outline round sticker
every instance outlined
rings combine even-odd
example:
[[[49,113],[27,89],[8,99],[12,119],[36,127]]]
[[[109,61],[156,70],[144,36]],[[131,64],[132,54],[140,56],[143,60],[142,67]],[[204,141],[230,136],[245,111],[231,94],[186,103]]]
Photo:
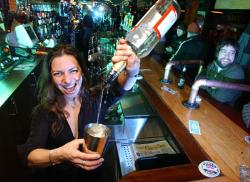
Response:
[[[204,161],[200,163],[198,167],[199,170],[204,176],[212,178],[212,177],[216,177],[220,174],[220,170],[216,164],[211,161]]]

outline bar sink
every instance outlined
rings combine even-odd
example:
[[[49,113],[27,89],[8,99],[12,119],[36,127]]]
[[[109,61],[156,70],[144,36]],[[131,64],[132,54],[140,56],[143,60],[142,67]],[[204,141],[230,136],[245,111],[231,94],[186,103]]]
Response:
[[[115,141],[118,155],[121,173],[121,176],[123,176],[134,171],[180,165],[185,164],[190,162],[188,158],[185,154],[176,140],[164,122],[157,114],[152,108],[145,98],[141,92],[137,92],[128,94],[125,98],[120,101],[123,112],[124,118],[123,124],[117,125],[108,125],[112,132],[112,137],[111,135],[110,141]]]

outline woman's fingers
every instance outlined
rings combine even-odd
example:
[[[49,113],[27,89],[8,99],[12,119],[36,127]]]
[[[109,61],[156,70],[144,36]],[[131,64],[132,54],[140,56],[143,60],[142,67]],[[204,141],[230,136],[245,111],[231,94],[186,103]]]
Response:
[[[129,47],[127,48],[121,49],[117,49],[114,54],[114,56],[130,56],[133,52],[131,48]]]
[[[97,153],[89,153],[87,150],[85,153],[85,150],[81,151],[79,150],[79,146],[82,145],[84,149],[85,147],[86,149],[86,145],[84,139],[76,139],[68,143],[61,147],[61,149],[64,159],[73,162],[74,164],[76,159],[87,160],[95,160],[100,159],[101,156]]]
[[[101,164],[104,160],[105,159],[101,158],[97,160],[90,160],[86,159],[86,160],[79,159],[75,159],[74,162],[76,164],[88,166],[95,166]]]
[[[80,153],[77,153],[77,158],[81,159],[82,160],[95,160],[100,159],[101,156],[97,153],[87,153],[79,151],[78,152]]]
[[[89,167],[93,166],[97,166],[101,164],[103,164],[101,163],[105,160],[102,158],[101,158],[97,160],[83,160],[82,165],[88,166]]]
[[[93,170],[97,168],[103,164],[98,164],[100,165],[92,166],[79,165],[77,165],[83,169],[87,170],[88,171]]]
[[[82,146],[83,151],[79,151],[78,149],[79,154],[78,152],[80,158],[84,160],[84,159],[87,160],[85,159],[90,160],[95,160],[100,158],[101,157],[98,153],[88,150],[88,149],[87,147],[84,139],[79,139],[79,141]]]
[[[127,44],[119,44],[116,46],[116,50],[131,50],[132,48]]]
[[[119,43],[122,44],[126,44],[127,43],[125,39],[121,38],[120,40],[119,38]]]
[[[128,60],[128,59],[133,53],[133,52],[130,46],[129,46],[125,44],[123,45],[118,45],[115,54],[114,52],[114,56],[112,58],[113,63],[116,63],[120,61],[124,61]]]
[[[77,162],[75,164],[80,167],[86,170],[91,170],[96,168],[100,166],[104,160],[105,159],[101,158],[97,160],[77,160]]]
[[[132,53],[132,50],[128,49],[124,50],[117,50],[114,54],[114,56],[128,56],[132,55],[133,51]]]

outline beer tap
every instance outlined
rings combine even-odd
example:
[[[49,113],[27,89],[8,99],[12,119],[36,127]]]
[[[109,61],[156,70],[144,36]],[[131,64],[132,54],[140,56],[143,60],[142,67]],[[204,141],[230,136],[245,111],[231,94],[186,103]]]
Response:
[[[183,102],[183,105],[188,108],[195,109],[199,107],[199,105],[196,101],[196,97],[198,93],[200,86],[215,87],[220,88],[224,88],[237,90],[246,91],[250,92],[250,85],[235,83],[231,83],[218,81],[214,80],[201,79],[197,80],[196,80],[192,86],[191,92],[188,100]]]
[[[198,64],[200,65],[199,68],[197,75],[202,71],[204,62],[203,60],[173,60],[175,61],[170,61],[166,64],[165,68],[164,77],[163,76],[162,82],[167,83],[165,84],[169,84],[170,82],[169,77],[170,71],[172,66],[177,65],[185,65]]]

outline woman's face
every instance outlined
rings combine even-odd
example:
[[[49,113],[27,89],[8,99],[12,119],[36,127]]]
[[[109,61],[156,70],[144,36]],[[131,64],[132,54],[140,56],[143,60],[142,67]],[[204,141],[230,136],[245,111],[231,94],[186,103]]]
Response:
[[[59,57],[55,57],[52,61],[51,66],[51,70],[52,80],[55,85],[64,95],[66,99],[73,99],[79,94],[82,83],[82,71],[77,61],[74,56],[64,54],[64,55]]]

